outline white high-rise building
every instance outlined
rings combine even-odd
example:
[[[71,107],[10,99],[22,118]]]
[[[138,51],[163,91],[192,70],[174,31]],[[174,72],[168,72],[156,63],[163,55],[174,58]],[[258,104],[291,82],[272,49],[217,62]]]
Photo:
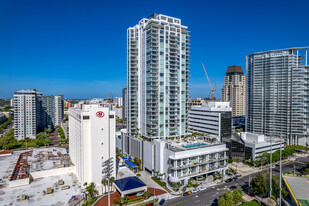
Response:
[[[141,19],[138,24],[133,27],[128,28],[127,33],[127,96],[128,98],[126,102],[127,108],[128,135],[133,136],[138,133],[147,138],[164,138],[180,136],[185,136],[187,129],[187,115],[188,109],[187,105],[189,92],[188,88],[189,84],[189,32],[186,26],[183,26],[180,19],[160,14],[154,14],[149,17]]]
[[[50,126],[53,128],[56,126],[60,126],[64,115],[64,104],[63,95],[55,96],[43,96],[43,93],[38,92],[35,90],[22,90],[14,93],[14,133],[15,137],[19,139],[23,139],[27,137],[31,138],[35,138],[37,132],[44,129],[44,127]]]
[[[122,107],[123,105],[123,98],[121,97],[115,97],[113,103],[117,105],[115,106]]]
[[[70,138],[69,145],[70,150],[69,154],[76,168],[76,172],[81,182],[94,182],[99,188],[101,185],[101,180],[110,177],[116,177],[116,170],[115,166],[116,160],[116,143],[115,134],[116,136],[115,112],[110,110],[106,107],[102,107],[98,105],[82,105],[81,109],[69,108],[69,134]]]
[[[37,91],[31,90],[22,90],[14,93],[14,134],[17,139],[23,139],[27,137],[31,138],[35,138],[37,130],[38,125],[39,127],[38,114],[37,97],[42,95],[42,93],[38,93]]]

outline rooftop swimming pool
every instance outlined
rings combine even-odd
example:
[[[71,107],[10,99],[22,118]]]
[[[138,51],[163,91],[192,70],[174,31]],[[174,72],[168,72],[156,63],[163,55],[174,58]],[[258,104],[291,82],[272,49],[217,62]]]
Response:
[[[181,147],[186,148],[191,148],[203,146],[208,145],[204,143],[198,143],[198,144],[184,145]]]

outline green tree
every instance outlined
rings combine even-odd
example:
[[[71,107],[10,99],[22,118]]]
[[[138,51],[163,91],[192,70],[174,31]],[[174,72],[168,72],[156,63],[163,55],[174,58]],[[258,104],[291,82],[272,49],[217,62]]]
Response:
[[[123,198],[123,203],[126,204],[128,203],[129,199],[129,198],[126,194]]]
[[[151,195],[151,193],[146,190],[143,194],[144,199],[148,199]]]
[[[233,206],[234,204],[233,200],[233,196],[232,192],[227,192],[225,193],[219,198],[218,203],[219,206]]]
[[[95,184],[96,183],[92,182],[88,185],[87,181],[86,183],[85,181],[84,186],[86,190],[86,193],[89,198],[89,201],[92,201],[99,193],[97,192],[99,191],[95,189]]]
[[[107,179],[103,179],[101,180],[102,188],[102,195],[103,193],[103,185],[104,187],[106,192],[106,187],[108,183]]]
[[[240,190],[234,190],[232,193],[233,199],[233,203],[236,204],[242,202],[243,198],[242,197],[242,191]]]
[[[252,181],[250,187],[251,191],[256,195],[268,196],[270,191],[270,177],[268,173],[259,173]],[[278,174],[277,176],[273,176],[272,181],[272,195],[277,198],[279,197],[279,185],[280,177]],[[288,194],[288,193],[283,187],[282,190],[282,196],[283,198],[287,196]]]
[[[109,180],[110,182],[110,186],[112,190],[113,182],[115,181],[115,177],[111,177]]]
[[[183,192],[186,192],[187,188],[186,186],[183,186],[182,189]]]
[[[115,198],[113,201],[114,204],[117,205],[121,203]]]

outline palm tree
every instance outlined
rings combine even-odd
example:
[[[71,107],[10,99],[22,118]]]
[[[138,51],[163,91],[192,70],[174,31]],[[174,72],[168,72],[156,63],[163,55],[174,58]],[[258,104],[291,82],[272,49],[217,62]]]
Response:
[[[111,190],[112,190],[113,182],[115,181],[115,177],[112,177],[109,179],[110,183]]]
[[[90,197],[90,201],[94,199],[96,196],[97,194],[98,196],[98,192],[95,188],[95,184],[96,183],[92,182],[88,185],[87,181],[86,183],[85,181],[84,186],[87,188],[85,188],[87,192],[86,192],[89,196]]]
[[[127,204],[129,199],[129,198],[126,194],[123,199],[124,200],[124,204]]]
[[[103,193],[103,184],[105,188],[105,192],[106,190],[106,186],[108,182],[107,179],[103,179],[101,180],[102,188],[102,195]]]

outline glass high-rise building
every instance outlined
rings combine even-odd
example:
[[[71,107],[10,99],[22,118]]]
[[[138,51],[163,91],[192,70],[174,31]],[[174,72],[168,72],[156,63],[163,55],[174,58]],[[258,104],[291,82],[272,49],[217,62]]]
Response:
[[[286,139],[289,144],[299,144],[306,145],[309,141],[308,135],[309,133],[309,83],[309,67],[307,63],[308,54],[307,53],[309,47],[303,47],[301,48],[291,48],[264,52],[254,53],[247,56],[247,66],[246,77],[247,81],[246,120],[246,129],[250,132],[281,137]]]
[[[127,97],[128,133],[130,137],[139,134],[147,138],[163,138],[181,136],[185,134],[187,130],[187,114],[188,110],[187,103],[188,99],[189,73],[189,32],[186,26],[183,26],[180,19],[160,14],[154,14],[149,17],[141,19],[138,24],[133,27],[128,28],[127,33]]]

